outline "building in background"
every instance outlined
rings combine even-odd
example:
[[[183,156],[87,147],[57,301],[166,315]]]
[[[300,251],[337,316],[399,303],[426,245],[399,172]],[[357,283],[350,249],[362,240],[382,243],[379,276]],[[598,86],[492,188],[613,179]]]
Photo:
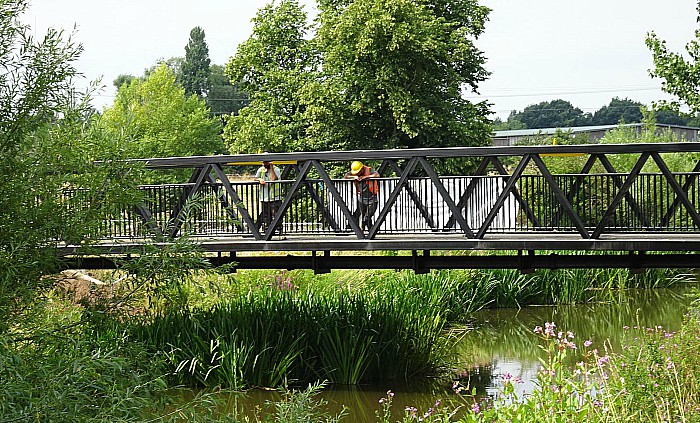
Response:
[[[578,127],[529,129],[515,130],[495,131],[492,137],[493,146],[509,146],[523,144],[552,144],[552,138],[559,134],[562,134],[592,143],[596,143],[608,132],[615,129],[624,128],[628,128],[633,131],[637,135],[644,131],[646,127],[644,123],[630,123],[632,124],[616,125],[584,126]],[[680,126],[676,125],[658,124],[655,125],[657,133],[670,132],[677,137],[679,141],[698,141],[698,132],[700,128]]]

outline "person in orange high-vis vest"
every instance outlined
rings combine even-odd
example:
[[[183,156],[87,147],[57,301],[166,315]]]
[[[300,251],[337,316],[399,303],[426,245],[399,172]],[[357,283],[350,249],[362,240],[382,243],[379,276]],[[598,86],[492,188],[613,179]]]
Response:
[[[345,179],[353,179],[357,194],[357,207],[353,213],[353,218],[363,231],[372,227],[372,218],[377,208],[378,182],[371,178],[379,178],[380,174],[375,170],[359,161],[352,161],[349,172],[345,174]]]

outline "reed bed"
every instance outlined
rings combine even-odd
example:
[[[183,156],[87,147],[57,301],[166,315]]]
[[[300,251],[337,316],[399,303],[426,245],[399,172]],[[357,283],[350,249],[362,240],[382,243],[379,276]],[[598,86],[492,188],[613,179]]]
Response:
[[[186,307],[171,308],[152,317],[147,323],[134,324],[131,329],[131,337],[147,344],[152,352],[164,354],[172,367],[174,382],[191,386],[219,386],[236,389],[254,386],[276,387],[300,384],[324,380],[334,384],[356,384],[409,379],[435,375],[450,367],[451,348],[459,331],[449,331],[452,326],[467,323],[474,312],[485,307],[518,307],[528,304],[568,304],[610,298],[615,290],[633,287],[659,287],[677,282],[679,275],[654,270],[635,276],[625,269],[538,271],[530,274],[497,269],[476,271],[443,270],[424,275],[390,271],[334,272],[330,275],[319,277],[304,271],[267,273],[257,272],[224,277],[227,284],[215,302],[203,295]]]
[[[175,370],[176,382],[190,385],[221,386],[238,389],[249,386],[283,386],[326,379],[331,383],[349,384],[404,379],[436,373],[443,365],[448,349],[448,339],[444,336],[446,321],[436,303],[424,303],[424,296],[409,290],[358,291],[342,290],[288,290],[264,287],[237,296],[228,301],[206,309],[169,311],[146,325],[133,327],[132,336],[144,340],[156,351],[164,352]]]

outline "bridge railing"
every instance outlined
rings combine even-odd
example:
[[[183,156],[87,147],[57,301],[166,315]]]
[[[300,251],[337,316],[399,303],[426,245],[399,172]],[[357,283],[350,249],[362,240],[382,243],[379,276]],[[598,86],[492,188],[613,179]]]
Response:
[[[663,144],[596,145],[521,147],[496,147],[277,154],[154,159],[145,162],[150,169],[191,167],[194,173],[187,184],[142,185],[143,203],[134,208],[124,209],[105,222],[102,235],[107,238],[176,237],[186,232],[193,235],[249,237],[258,240],[274,240],[273,227],[281,225],[286,235],[313,236],[352,236],[362,239],[373,239],[379,235],[423,234],[446,235],[452,234],[478,239],[500,233],[547,232],[578,234],[585,239],[595,239],[606,233],[619,232],[700,232],[700,162],[681,172],[671,172],[665,160],[669,155],[700,158],[700,143],[667,143]],[[383,177],[378,179],[377,209],[372,218],[372,226],[364,227],[352,217],[357,207],[355,186],[352,180],[330,178],[323,163],[347,160],[356,158],[375,163]],[[230,177],[226,172],[228,162],[254,162],[262,159],[292,163],[284,167],[283,180],[269,183],[281,192],[281,209],[267,228],[261,224],[260,186],[257,182]],[[444,158],[476,159],[481,162],[471,175],[439,176],[430,161]],[[546,156],[554,154],[576,154],[587,158],[579,173],[553,174],[546,165]],[[613,155],[631,155],[634,166],[626,172],[618,172],[608,159]]]
[[[176,228],[178,233],[186,232],[191,235],[230,235],[253,236],[253,229],[244,221],[241,211],[245,210],[252,218],[257,230],[264,229],[261,224],[260,184],[254,182],[232,182],[231,186],[239,195],[237,207],[225,207],[234,201],[226,195],[223,183],[213,183],[199,188],[198,193],[188,200],[188,209],[183,211],[178,223],[175,212],[194,184],[146,185],[139,187],[143,195],[143,210],[148,210],[148,218],[140,217],[137,211],[127,207],[104,224],[104,236],[108,238],[137,238],[155,235],[154,227],[162,234],[170,233]],[[450,209],[446,206],[428,177],[410,179],[407,185],[415,195],[409,195],[405,189],[390,207],[385,218],[379,226],[379,232],[387,234],[404,234],[437,232],[458,233],[459,229],[455,223],[450,221]],[[329,194],[325,183],[317,179],[308,179],[309,188],[295,192],[288,207],[280,218],[284,234],[313,235],[348,235],[353,233],[349,218],[343,214],[341,204]],[[504,177],[449,177],[439,178],[451,195],[457,196],[472,182],[475,186],[475,193],[465,205],[465,216],[472,226],[478,226],[484,219],[504,184]],[[522,228],[517,218],[517,208],[512,199],[507,202],[490,227],[492,231],[516,231]],[[398,186],[399,178],[378,178],[377,209],[372,220],[387,207],[390,194]],[[344,205],[354,211],[357,207],[357,196],[352,180],[332,180],[332,187],[339,193]],[[269,185],[278,185],[283,198],[287,197],[294,180],[283,180]]]

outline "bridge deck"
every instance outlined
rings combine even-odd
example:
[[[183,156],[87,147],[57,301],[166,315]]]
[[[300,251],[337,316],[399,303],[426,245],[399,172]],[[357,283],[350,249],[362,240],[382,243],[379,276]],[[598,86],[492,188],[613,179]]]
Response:
[[[276,236],[268,241],[255,240],[251,237],[232,236],[192,237],[192,241],[200,245],[203,251],[212,252],[238,252],[287,251],[291,252],[332,251],[381,251],[444,250],[533,250],[562,251],[566,250],[587,251],[658,251],[677,252],[700,251],[700,234],[682,233],[606,233],[597,239],[582,239],[578,234],[542,232],[533,231],[503,234],[490,234],[481,239],[470,239],[458,234],[390,235],[378,235],[373,239],[356,239],[352,233],[345,236],[328,236],[294,235]],[[141,239],[106,240],[95,245],[94,249],[102,253],[122,254],[139,251],[147,240]],[[76,252],[76,246],[66,245],[59,249],[68,256]]]
[[[700,251],[700,234],[606,234],[599,239],[582,239],[576,234],[536,233],[489,235],[482,239],[470,239],[454,234],[441,235],[407,236],[388,235],[369,240],[360,240],[350,237],[329,237],[323,238],[291,235],[282,239],[262,241],[241,237],[194,238],[205,252],[204,256],[212,266],[230,265],[232,271],[239,269],[311,269],[316,273],[325,273],[333,269],[411,269],[417,273],[425,273],[433,269],[519,269],[526,272],[535,269],[592,268],[625,268],[641,270],[647,268],[700,268],[700,256],[693,252]],[[143,248],[144,242],[133,239],[100,243],[96,246],[95,257],[69,257],[77,248],[65,245],[61,250],[68,257],[67,266],[73,268],[118,268],[118,263]],[[497,255],[470,253],[478,250],[500,251]],[[376,251],[399,251],[390,255],[371,253]],[[446,255],[433,252],[450,250]]]

